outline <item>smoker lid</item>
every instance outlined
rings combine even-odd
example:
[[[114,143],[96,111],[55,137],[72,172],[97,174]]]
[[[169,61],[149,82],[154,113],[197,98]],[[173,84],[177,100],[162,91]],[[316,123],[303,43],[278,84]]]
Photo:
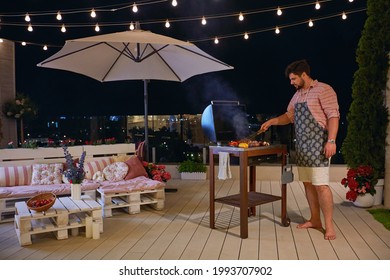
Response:
[[[211,101],[211,104],[205,108],[201,119],[201,123],[203,131],[210,141],[215,143],[222,142],[228,142],[232,140],[245,138],[250,133],[246,110],[245,106],[238,101]]]

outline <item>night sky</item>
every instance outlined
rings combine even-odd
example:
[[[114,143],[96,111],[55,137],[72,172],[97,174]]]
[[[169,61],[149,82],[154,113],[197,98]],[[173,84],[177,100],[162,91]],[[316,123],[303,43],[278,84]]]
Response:
[[[355,53],[366,17],[365,11],[347,14],[348,18],[343,21],[340,16],[315,21],[317,19],[352,11],[364,9],[366,4],[364,0],[355,0],[351,3],[347,0],[321,1],[321,10],[314,9],[315,1],[235,0],[177,0],[179,6],[173,7],[170,1],[139,1],[139,11],[135,14],[128,8],[115,12],[98,12],[97,19],[92,19],[88,13],[64,14],[61,22],[55,21],[55,15],[31,16],[34,32],[28,32],[23,17],[10,17],[9,14],[16,14],[75,9],[89,10],[90,8],[117,4],[121,6],[132,5],[125,1],[76,1],[37,0],[33,1],[3,1],[0,5],[0,37],[15,41],[16,91],[29,96],[38,106],[41,116],[78,115],[143,115],[143,81],[126,81],[102,83],[81,75],[64,71],[37,67],[36,65],[59,50],[66,40],[128,30],[127,22],[139,21],[142,29],[183,40],[189,40],[206,52],[236,68],[234,70],[211,73],[193,77],[182,83],[163,81],[150,81],[149,86],[149,114],[201,113],[211,100],[237,100],[246,105],[248,113],[283,113],[294,91],[284,74],[285,67],[294,60],[306,58],[312,69],[312,77],[330,84],[338,94],[341,114],[345,115],[349,108],[353,75],[356,70]],[[68,28],[63,34],[58,26],[62,24],[96,24],[111,23],[127,23],[122,25],[102,26],[99,33],[94,31],[93,26]],[[188,20],[204,16],[238,14],[235,17],[210,18],[206,26],[202,26],[199,20]],[[168,30],[163,23],[147,23],[167,19],[189,19],[172,23]],[[309,5],[284,10],[281,16],[276,16],[276,7]],[[273,30],[265,31],[276,26],[290,26],[282,29],[278,36]],[[227,35],[232,38],[220,39],[218,45],[214,44],[213,37]],[[247,41],[241,36],[230,36],[253,31]],[[314,19],[314,27],[309,28],[307,24],[297,24]],[[31,42],[39,45],[20,46],[21,41]],[[237,20],[239,12],[244,12],[244,21]],[[56,25],[56,27],[39,27],[39,23]],[[49,51],[42,51],[42,44],[49,44]],[[24,25],[15,27],[16,22]],[[273,10],[265,13],[266,8]]]

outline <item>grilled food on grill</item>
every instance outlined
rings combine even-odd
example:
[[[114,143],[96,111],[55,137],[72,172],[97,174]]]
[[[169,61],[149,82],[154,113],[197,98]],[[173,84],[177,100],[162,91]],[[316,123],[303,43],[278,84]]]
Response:
[[[245,139],[241,139],[243,140],[235,141],[231,141],[227,144],[230,146],[235,147],[245,148],[252,147],[269,146],[271,144],[268,142],[264,141],[260,141]]]

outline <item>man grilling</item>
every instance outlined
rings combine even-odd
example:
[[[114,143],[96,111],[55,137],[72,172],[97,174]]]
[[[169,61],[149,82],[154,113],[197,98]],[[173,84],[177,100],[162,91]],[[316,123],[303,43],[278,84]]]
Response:
[[[336,144],[335,140],[337,135],[340,115],[339,112],[339,107],[336,94],[332,87],[327,84],[313,80],[310,76],[310,67],[305,59],[294,62],[287,66],[285,73],[291,83],[297,90],[291,100],[287,108],[287,112],[277,117],[271,119],[262,124],[259,132],[266,130],[273,125],[285,125],[290,123],[294,123],[296,138],[296,159],[299,175],[299,179],[303,182],[311,214],[310,219],[301,224],[298,224],[297,228],[302,229],[314,228],[318,229],[322,229],[322,225],[320,211],[324,214],[325,230],[324,238],[327,240],[334,240],[336,235],[333,223],[333,198],[331,190],[329,186],[329,175],[330,159],[336,152]]]

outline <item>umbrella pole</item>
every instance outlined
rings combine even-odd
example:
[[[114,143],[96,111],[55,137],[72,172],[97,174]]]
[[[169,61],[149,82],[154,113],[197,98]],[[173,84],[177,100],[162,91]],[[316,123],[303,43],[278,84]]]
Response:
[[[148,163],[149,161],[149,146],[148,127],[148,85],[147,87],[148,80],[143,80],[144,82],[144,115],[145,139],[144,144],[145,142],[144,148],[145,146],[145,159]]]

